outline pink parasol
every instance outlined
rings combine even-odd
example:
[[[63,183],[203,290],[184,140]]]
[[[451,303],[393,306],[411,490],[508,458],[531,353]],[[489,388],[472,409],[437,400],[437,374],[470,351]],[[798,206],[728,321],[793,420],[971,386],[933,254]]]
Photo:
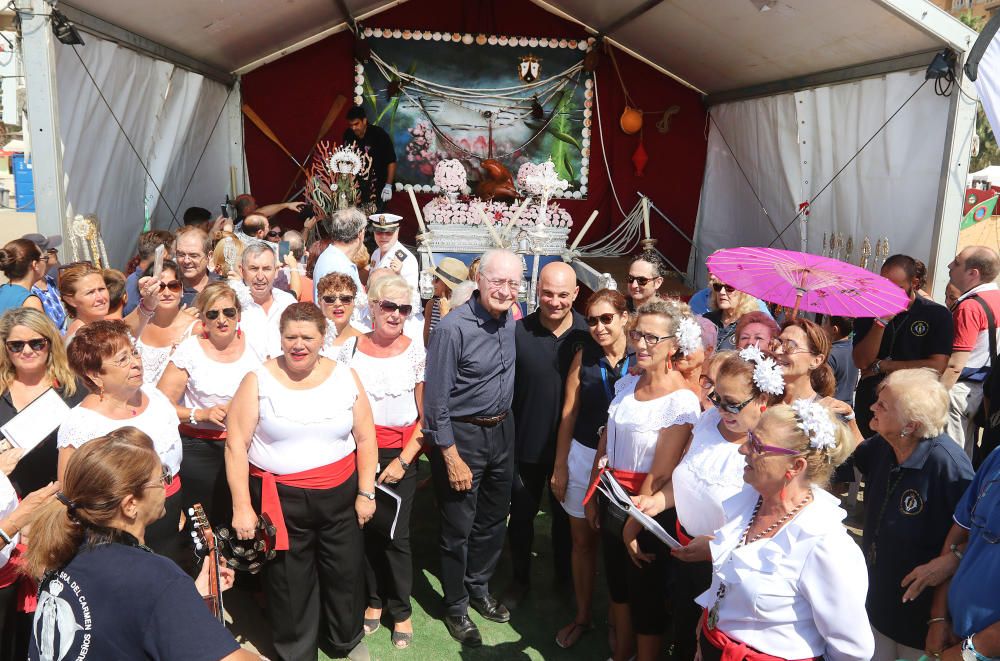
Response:
[[[896,314],[909,306],[909,300],[905,292],[886,278],[842,261],[801,252],[759,247],[743,247],[716,251],[707,260],[708,271],[724,283],[767,302],[793,308],[793,317],[800,310],[845,317],[878,317]]]

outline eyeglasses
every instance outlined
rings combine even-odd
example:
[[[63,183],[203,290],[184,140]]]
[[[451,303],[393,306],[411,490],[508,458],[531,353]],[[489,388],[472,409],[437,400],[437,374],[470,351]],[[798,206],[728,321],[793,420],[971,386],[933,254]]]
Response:
[[[702,389],[707,390],[712,390],[715,386],[715,382],[709,377],[705,375],[701,375],[699,378],[699,384]]]
[[[521,280],[509,280],[503,279],[485,278],[491,287],[496,290],[500,290],[506,287],[512,292],[520,290],[521,285]]]
[[[273,231],[269,231],[266,235],[268,237],[279,237],[281,234],[280,230],[271,230]]]
[[[220,310],[218,309],[209,310],[204,313],[206,318],[213,321],[219,318],[220,312],[228,318],[233,320],[237,315],[238,310],[234,307],[228,307]]]
[[[612,323],[616,315],[615,313],[609,313],[593,316],[588,316],[586,320],[588,327],[596,327],[599,323],[605,326],[607,326]]]
[[[46,338],[37,338],[30,340],[13,340],[5,342],[7,350],[15,354],[20,354],[26,345],[30,347],[33,352],[39,352],[45,350],[49,345],[49,340]]]
[[[169,467],[162,464],[160,480],[155,483],[148,483],[144,485],[144,488],[166,487],[171,485],[173,481],[173,476]]]
[[[732,287],[720,282],[716,282],[712,284],[712,286],[715,292],[721,293],[722,291],[735,292],[735,289]]]
[[[375,301],[383,312],[390,313],[398,311],[400,315],[407,316],[412,312],[413,306],[409,304],[403,304],[401,305],[390,301],[386,301]]]
[[[353,303],[355,299],[355,295],[349,295],[343,294],[341,295],[325,295],[321,296],[323,302],[330,305],[335,304],[339,301],[340,304],[345,305]]]
[[[748,440],[751,452],[758,455],[763,455],[768,452],[781,455],[792,456],[800,454],[800,452],[786,448],[763,444],[760,439],[756,436],[752,430],[747,430]]]
[[[635,283],[643,287],[656,278],[650,278],[641,276],[637,276],[627,275],[626,278],[626,282],[630,284]]]
[[[719,410],[732,414],[738,414],[757,397],[756,396],[752,396],[743,402],[736,404],[728,403],[722,400],[720,396],[713,390],[707,394],[707,399]]]
[[[134,361],[140,358],[139,350],[132,350],[117,358],[110,360],[111,364],[119,368],[124,368],[130,365]]]
[[[783,354],[790,355],[801,353],[805,353],[812,354],[813,352],[807,349],[801,349],[794,340],[787,339],[773,338],[768,345],[770,352],[776,352],[780,349]]]
[[[181,281],[176,279],[165,283],[163,282],[159,282],[159,287],[161,291],[167,289],[174,293],[179,292],[183,290],[183,285]]]
[[[674,337],[674,335],[658,336],[633,330],[628,333],[629,338],[631,339],[633,343],[637,343],[643,339],[648,347],[654,347],[663,341]]]

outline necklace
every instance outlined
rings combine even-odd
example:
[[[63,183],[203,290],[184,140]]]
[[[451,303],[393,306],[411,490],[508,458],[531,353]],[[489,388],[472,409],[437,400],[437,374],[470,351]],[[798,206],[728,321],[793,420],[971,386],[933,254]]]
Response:
[[[811,488],[799,504],[764,530],[748,540],[749,532],[755,522],[764,500],[759,497],[747,526],[743,533],[739,546],[746,546],[763,538],[779,528],[805,507],[813,498],[813,493]],[[720,585],[717,592],[715,601],[708,615],[707,623],[710,629],[715,629],[718,622],[721,603],[726,596],[727,588],[726,584],[720,581]]]
[[[119,409],[129,411],[133,417],[138,415],[137,407],[130,405],[126,403],[119,403],[114,400],[111,400],[114,405],[112,409]]]

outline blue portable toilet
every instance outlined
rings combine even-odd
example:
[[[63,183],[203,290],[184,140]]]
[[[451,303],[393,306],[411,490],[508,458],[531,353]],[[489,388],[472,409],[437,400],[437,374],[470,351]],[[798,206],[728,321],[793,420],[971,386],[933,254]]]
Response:
[[[20,212],[35,212],[35,205],[32,165],[30,161],[26,160],[24,153],[17,153],[12,156],[13,174],[15,189],[16,205],[16,210]]]

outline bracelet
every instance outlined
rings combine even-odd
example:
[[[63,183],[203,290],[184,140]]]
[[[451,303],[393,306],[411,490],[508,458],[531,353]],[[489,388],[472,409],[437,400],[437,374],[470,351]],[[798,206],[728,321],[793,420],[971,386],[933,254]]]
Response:
[[[403,459],[401,454],[397,459],[404,470],[404,471],[409,470],[412,464],[407,462]]]
[[[932,617],[926,623],[928,626],[935,623],[943,622],[947,622],[947,618],[943,617]]]
[[[5,545],[10,545],[13,541],[11,536],[6,533],[1,527],[0,530],[0,539],[4,540]]]
[[[884,328],[888,325],[887,321],[879,317],[878,317],[874,319],[874,324],[882,328]]]
[[[195,415],[198,408],[192,407],[189,412],[188,420],[191,425],[197,424],[197,421]]]
[[[846,415],[842,416],[842,417],[845,422],[849,422],[854,420],[856,419],[856,415],[854,411],[852,411],[852,412]]]
[[[949,548],[950,552],[956,556],[959,561],[961,561],[964,555],[958,548],[957,544],[951,544]]]
[[[148,310],[140,303],[138,307],[139,314],[144,317],[151,318],[155,313],[155,308],[152,310]]]

